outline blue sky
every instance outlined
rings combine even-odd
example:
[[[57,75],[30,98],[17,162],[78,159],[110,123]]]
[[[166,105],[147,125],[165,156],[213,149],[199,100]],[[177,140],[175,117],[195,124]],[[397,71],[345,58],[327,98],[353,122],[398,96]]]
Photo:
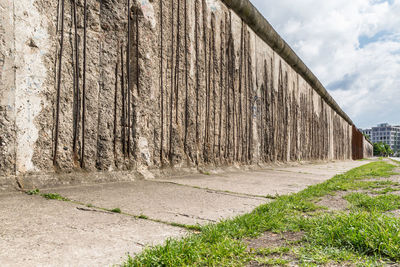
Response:
[[[309,67],[325,86],[338,103],[352,119],[358,127],[366,128],[384,122],[400,125],[400,0],[329,0],[325,1],[317,0],[250,0],[253,3]]]

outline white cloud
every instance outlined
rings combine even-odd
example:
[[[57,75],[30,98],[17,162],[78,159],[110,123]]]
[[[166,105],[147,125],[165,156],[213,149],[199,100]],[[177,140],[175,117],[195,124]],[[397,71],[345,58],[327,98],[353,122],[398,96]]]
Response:
[[[367,127],[381,122],[400,123],[400,1],[354,0],[330,0],[326,1],[314,0],[251,0],[254,4],[310,68],[321,81],[330,91],[332,95],[358,126]]]

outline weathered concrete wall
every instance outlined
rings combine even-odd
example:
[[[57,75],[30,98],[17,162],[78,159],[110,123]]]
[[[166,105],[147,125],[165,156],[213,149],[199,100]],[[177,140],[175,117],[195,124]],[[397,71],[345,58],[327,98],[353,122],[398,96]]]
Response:
[[[75,10],[73,1],[31,0],[0,0],[0,93],[1,97],[0,138],[0,175],[36,173],[69,172],[80,170],[156,170],[162,167],[191,167],[212,165],[251,164],[280,161],[352,159],[352,122],[340,109],[305,66],[285,44],[281,50],[266,42],[254,25],[248,26],[245,20],[225,5],[236,1],[204,0],[171,0],[167,1],[87,0],[87,16],[84,11],[85,0],[77,0]],[[130,2],[129,24],[127,2]],[[77,17],[75,26],[74,9]]]
[[[359,130],[354,126],[353,125],[352,132],[352,156],[353,160],[357,160],[365,158],[369,158],[373,157],[373,147],[372,143],[367,140],[364,136],[360,130]]]
[[[364,137],[363,140],[363,158],[372,158],[374,156],[373,153],[373,144]]]
[[[10,1],[0,1],[0,176],[10,175],[15,173],[15,133],[16,135],[15,128],[15,73],[14,58],[15,54],[13,5],[13,1],[9,0]]]

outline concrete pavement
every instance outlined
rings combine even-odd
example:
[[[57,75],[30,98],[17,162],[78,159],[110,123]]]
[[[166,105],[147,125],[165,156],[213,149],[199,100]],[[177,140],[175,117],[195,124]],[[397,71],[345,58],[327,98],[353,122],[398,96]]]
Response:
[[[20,192],[0,193],[0,266],[108,266],[121,263],[126,259],[126,253],[133,254],[139,252],[146,246],[162,243],[169,237],[181,237],[188,233],[186,229],[146,219],[137,219],[128,215],[107,212],[71,202],[48,200],[36,195],[30,196]],[[367,163],[366,161],[347,161],[331,163],[273,167],[255,171],[231,171],[210,175],[197,174],[153,180],[141,180],[125,182],[64,187],[43,190],[43,192],[57,193],[72,200],[108,209],[120,208],[124,213],[165,222],[185,224],[206,224],[249,212],[258,206],[271,200],[265,197],[269,195],[294,193],[314,184],[320,183],[338,174]]]

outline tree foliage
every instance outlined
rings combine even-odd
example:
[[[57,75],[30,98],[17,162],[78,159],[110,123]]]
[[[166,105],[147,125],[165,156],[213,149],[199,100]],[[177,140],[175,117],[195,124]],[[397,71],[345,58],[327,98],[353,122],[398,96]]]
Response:
[[[382,156],[387,157],[394,154],[393,150],[392,150],[388,144],[385,144],[381,142],[377,142],[379,143],[374,143],[374,155],[377,156]]]

